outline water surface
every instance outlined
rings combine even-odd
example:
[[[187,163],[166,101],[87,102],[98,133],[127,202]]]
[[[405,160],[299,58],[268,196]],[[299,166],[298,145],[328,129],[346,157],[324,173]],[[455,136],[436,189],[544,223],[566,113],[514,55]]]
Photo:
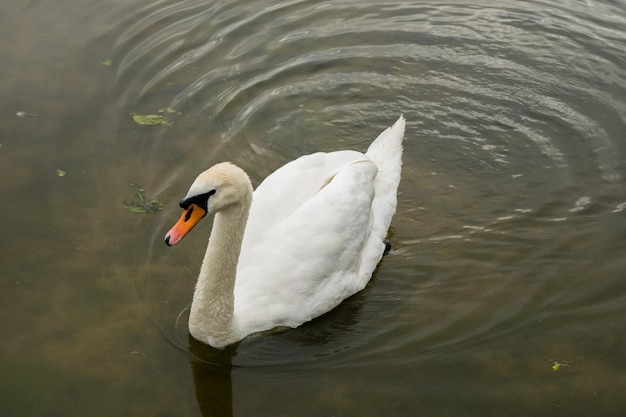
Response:
[[[1,68],[0,210],[3,226],[0,307],[0,414],[4,416],[77,415],[221,416],[420,415],[541,416],[624,415],[626,383],[626,290],[624,282],[626,239],[626,4],[622,1],[393,2],[383,1],[105,1],[76,4],[58,0],[5,5],[0,19],[3,59]],[[255,185],[283,163],[316,150],[366,149],[371,140],[402,113],[407,119],[403,173],[390,239],[394,249],[381,262],[369,286],[333,311],[301,328],[259,337],[219,352],[189,339],[185,317],[209,231],[209,221],[173,249],[162,244],[163,234],[180,215],[177,203],[199,171],[227,159],[245,168]],[[160,212],[149,214],[130,213],[121,202],[137,195],[129,183],[142,184],[146,196],[168,202]],[[131,114],[163,114],[171,125],[144,126],[134,123]]]

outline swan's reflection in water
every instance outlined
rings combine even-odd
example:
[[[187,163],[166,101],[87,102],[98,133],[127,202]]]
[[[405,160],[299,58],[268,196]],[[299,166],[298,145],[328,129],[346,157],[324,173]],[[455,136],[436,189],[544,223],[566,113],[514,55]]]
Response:
[[[231,380],[232,360],[236,352],[236,347],[229,347],[223,350],[218,350],[196,340],[188,334],[188,346],[190,353],[190,362],[199,409],[204,417],[217,416],[224,417],[233,415],[232,378]]]

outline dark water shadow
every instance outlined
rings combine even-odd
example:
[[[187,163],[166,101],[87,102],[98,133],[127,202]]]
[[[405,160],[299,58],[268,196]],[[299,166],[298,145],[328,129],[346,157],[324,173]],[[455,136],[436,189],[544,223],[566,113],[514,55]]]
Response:
[[[236,347],[229,347],[223,350],[213,348],[196,340],[188,334],[188,349],[191,354],[190,363],[196,394],[197,403],[203,417],[215,416],[224,417],[233,415],[232,374],[232,359],[236,351]]]

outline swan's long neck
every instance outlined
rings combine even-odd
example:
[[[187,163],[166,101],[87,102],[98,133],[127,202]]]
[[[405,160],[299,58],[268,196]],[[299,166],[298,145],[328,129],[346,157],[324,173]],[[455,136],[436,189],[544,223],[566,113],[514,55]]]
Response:
[[[189,329],[192,337],[216,347],[225,346],[236,340],[237,328],[234,318],[234,290],[238,261],[251,201],[251,192],[242,203],[216,213],[209,242],[197,282],[191,307],[189,321]]]

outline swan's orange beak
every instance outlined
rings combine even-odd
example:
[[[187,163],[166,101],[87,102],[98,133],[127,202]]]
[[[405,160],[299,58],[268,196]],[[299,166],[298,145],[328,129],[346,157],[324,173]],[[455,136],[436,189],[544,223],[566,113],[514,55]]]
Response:
[[[176,244],[207,214],[207,211],[195,204],[190,204],[184,211],[177,223],[169,230],[165,237],[165,243],[169,246]]]

